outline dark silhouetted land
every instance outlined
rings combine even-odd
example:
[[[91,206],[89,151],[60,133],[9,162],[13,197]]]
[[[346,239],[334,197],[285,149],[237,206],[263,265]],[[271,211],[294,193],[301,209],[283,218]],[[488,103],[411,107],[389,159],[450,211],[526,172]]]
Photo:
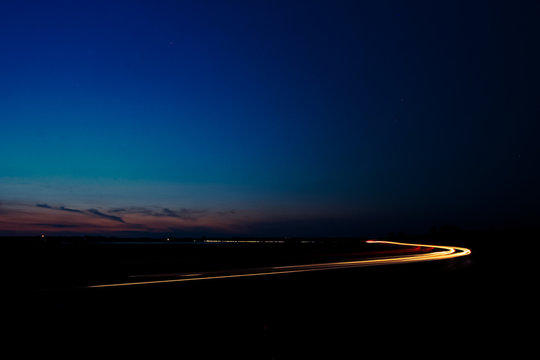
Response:
[[[202,282],[140,286],[126,288],[86,289],[84,285],[124,279],[131,274],[157,274],[302,262],[318,261],[365,250],[365,239],[262,239],[258,242],[244,243],[241,238],[227,243],[210,244],[201,239],[170,239],[166,241],[150,239],[60,238],[2,238],[3,254],[10,268],[8,279],[16,285],[7,292],[12,300],[4,307],[11,333],[19,339],[37,339],[47,344],[74,344],[96,348],[107,346],[122,348],[128,345],[160,344],[168,349],[193,345],[193,341],[202,341],[209,345],[197,348],[201,358],[210,353],[247,358],[306,358],[313,355],[327,354],[332,357],[346,358],[352,354],[409,355],[441,351],[445,354],[461,355],[463,351],[480,355],[510,351],[515,355],[519,350],[516,344],[527,341],[527,330],[522,321],[532,317],[534,285],[531,260],[539,232],[535,230],[464,231],[453,227],[443,227],[423,236],[389,235],[393,240],[469,247],[473,251],[471,256],[444,261],[237,279],[206,280]],[[224,340],[230,347],[215,347],[210,345]]]

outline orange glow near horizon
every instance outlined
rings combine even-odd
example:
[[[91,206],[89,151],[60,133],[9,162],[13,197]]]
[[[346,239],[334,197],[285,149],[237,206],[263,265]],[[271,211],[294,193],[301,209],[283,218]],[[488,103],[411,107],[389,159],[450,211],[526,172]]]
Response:
[[[0,231],[24,235],[31,235],[40,236],[46,234],[53,236],[66,234],[83,234],[112,235],[123,232],[162,233],[166,232],[170,233],[172,229],[176,229],[180,232],[200,228],[214,229],[226,233],[230,227],[234,227],[234,220],[226,219],[221,216],[210,213],[195,219],[190,219],[168,216],[150,216],[143,214],[124,214],[120,217],[109,211],[100,209],[84,210],[63,210],[58,207],[43,207],[25,204],[6,204],[0,220]]]

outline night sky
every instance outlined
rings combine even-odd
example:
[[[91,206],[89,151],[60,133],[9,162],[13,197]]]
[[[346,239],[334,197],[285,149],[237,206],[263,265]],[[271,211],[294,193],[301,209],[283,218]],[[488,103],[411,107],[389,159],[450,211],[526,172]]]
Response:
[[[135,236],[380,236],[392,231],[427,232],[434,226],[453,224],[466,229],[539,225],[540,150],[540,3],[533,1],[194,1],[0,1],[0,235],[63,234]]]

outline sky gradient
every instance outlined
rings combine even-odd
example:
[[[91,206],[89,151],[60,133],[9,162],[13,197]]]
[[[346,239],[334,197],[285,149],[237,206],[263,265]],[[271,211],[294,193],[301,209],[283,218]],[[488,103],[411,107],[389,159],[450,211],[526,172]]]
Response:
[[[208,236],[212,235],[297,236],[379,236],[391,231],[421,232],[449,223],[464,227],[538,225],[540,91],[539,6],[536,2],[306,1],[7,1],[0,5],[0,235],[27,234],[91,234],[127,236]]]

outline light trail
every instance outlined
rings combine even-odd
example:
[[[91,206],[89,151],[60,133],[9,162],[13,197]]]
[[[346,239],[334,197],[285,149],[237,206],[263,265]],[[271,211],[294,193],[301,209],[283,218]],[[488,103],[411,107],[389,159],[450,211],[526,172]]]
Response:
[[[346,261],[282,266],[266,267],[243,269],[219,272],[212,272],[192,274],[170,274],[170,276],[175,278],[170,279],[104,284],[87,286],[87,288],[100,288],[142,285],[160,284],[193,281],[204,280],[237,278],[270,275],[286,274],[339,269],[409,263],[449,259],[464,256],[471,254],[470,250],[466,248],[449,246],[416,244],[377,240],[368,240],[367,243],[374,244],[383,244],[424,248],[430,248],[429,252],[413,254]],[[136,277],[152,277],[152,275],[140,275]]]

